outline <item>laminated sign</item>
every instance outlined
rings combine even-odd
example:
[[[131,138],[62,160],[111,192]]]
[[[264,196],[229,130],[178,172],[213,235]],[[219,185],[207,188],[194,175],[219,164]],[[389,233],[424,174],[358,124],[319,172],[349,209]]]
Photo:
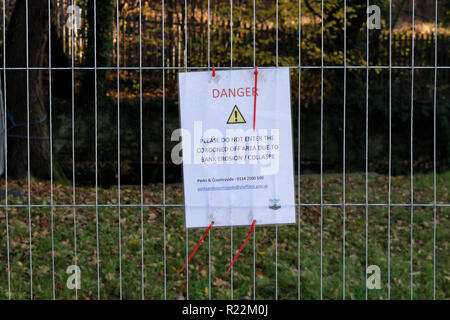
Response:
[[[240,70],[209,72],[187,72],[179,74],[179,82],[183,168],[186,224],[186,228],[208,227],[213,221],[215,226],[251,225],[255,220],[257,225],[295,223],[295,206],[290,95],[289,68],[269,68],[260,70]]]

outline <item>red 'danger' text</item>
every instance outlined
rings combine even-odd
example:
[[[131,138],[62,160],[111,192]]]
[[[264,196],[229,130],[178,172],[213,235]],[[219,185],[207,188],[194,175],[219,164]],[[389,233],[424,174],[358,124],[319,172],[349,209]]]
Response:
[[[220,89],[212,89],[212,97],[216,99],[216,98],[220,98],[245,97],[250,97],[255,96],[255,88],[253,87],[247,87],[245,88],[232,88],[224,89],[226,88]],[[257,92],[256,95],[258,95]]]

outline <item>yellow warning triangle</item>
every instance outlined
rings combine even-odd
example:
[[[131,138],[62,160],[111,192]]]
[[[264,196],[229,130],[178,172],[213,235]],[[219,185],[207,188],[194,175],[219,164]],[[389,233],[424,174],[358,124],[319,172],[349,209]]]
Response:
[[[228,119],[227,124],[239,124],[246,123],[245,119],[244,118],[237,106],[238,105],[235,105]]]

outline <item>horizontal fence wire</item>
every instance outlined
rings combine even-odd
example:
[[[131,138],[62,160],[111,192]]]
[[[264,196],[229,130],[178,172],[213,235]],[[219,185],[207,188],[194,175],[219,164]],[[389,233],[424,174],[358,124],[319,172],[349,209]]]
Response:
[[[24,71],[29,70],[110,70],[114,71],[119,70],[202,70],[207,71],[208,67],[169,67],[147,67],[143,66],[142,68],[138,66],[132,67],[79,67],[55,67],[51,68],[43,67],[11,67],[1,68],[7,71],[22,70]],[[295,69],[432,69],[430,70],[439,69],[450,69],[450,66],[402,66],[364,66],[359,66],[311,66],[283,66],[284,68]],[[255,67],[247,66],[242,66],[240,67],[233,67],[233,69],[238,70],[252,69]],[[218,70],[230,70],[230,67],[214,67]],[[273,67],[257,67],[263,69]]]
[[[309,207],[357,207],[361,206],[384,207],[434,207],[435,205],[434,203],[424,204],[412,203],[414,204],[402,203],[404,204],[386,203],[381,204],[377,203],[367,203],[369,204],[361,203],[338,203],[340,204],[332,203],[297,203],[296,206]],[[78,207],[83,208],[96,207],[111,207],[115,208],[124,207],[140,207],[142,206],[139,204],[84,204],[76,203],[78,204],[63,204],[43,205],[36,204],[24,205],[14,204],[4,205],[0,205],[0,207],[7,208],[5,207],[18,208],[29,208],[27,207],[36,208],[67,207],[69,208]],[[145,203],[141,205],[144,207],[185,207],[185,204],[145,204]],[[450,207],[450,204],[442,203],[436,203],[436,208],[437,207]]]

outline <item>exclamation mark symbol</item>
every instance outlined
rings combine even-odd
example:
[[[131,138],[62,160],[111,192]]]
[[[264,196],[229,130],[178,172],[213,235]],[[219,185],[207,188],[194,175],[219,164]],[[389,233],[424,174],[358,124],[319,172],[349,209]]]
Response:
[[[227,124],[239,124],[246,123],[246,122],[237,106],[236,104],[228,117]]]

